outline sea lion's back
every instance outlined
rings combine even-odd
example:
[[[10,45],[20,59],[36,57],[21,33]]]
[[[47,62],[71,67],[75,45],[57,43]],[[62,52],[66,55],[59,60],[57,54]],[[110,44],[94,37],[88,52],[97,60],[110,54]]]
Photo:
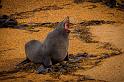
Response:
[[[41,63],[42,61],[41,62],[42,58],[41,60],[42,52],[42,43],[40,41],[36,40],[32,40],[28,42],[25,44],[25,51],[26,55],[29,59],[30,60],[34,62],[35,63]]]

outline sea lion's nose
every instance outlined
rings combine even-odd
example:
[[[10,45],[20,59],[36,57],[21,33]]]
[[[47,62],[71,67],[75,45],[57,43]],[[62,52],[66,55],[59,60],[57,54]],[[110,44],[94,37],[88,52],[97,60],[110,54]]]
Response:
[[[68,15],[65,19],[64,23],[64,27],[67,31],[69,27],[69,19]]]

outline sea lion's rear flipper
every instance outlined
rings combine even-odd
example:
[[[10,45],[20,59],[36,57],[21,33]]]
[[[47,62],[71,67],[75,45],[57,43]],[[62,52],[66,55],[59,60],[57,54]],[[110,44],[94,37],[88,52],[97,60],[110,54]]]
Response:
[[[27,57],[26,59],[22,61],[22,62],[16,65],[17,66],[23,65],[28,63],[31,62]]]

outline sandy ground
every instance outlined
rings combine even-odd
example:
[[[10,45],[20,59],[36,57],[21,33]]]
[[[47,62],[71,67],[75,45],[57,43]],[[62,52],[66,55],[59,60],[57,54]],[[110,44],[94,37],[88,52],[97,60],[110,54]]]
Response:
[[[62,9],[54,10],[41,11],[32,13],[25,13],[22,17],[25,15],[30,17],[28,18],[22,19],[18,19],[16,20],[20,23],[25,22],[25,23],[36,22],[57,22],[62,20],[67,16],[71,17],[70,18],[71,23],[75,23],[73,24],[79,23],[84,20],[105,20],[114,21],[117,23],[113,24],[108,24],[93,26],[88,26],[92,29],[90,31],[95,37],[92,39],[102,42],[109,42],[116,46],[118,48],[124,50],[124,33],[124,23],[124,11],[121,11],[117,9],[111,9],[100,3],[92,3],[86,2],[82,4],[75,4],[70,0],[53,0],[55,1],[49,0],[31,0],[29,3],[29,0],[12,0],[14,1],[8,0],[2,0],[3,7],[4,8],[0,9],[1,14],[5,14],[9,15],[11,14],[29,11],[45,6],[56,5],[60,7],[62,7]],[[47,33],[54,29],[53,28],[39,27],[35,29],[41,30],[38,32],[31,32],[26,30],[22,30],[7,28],[1,28],[0,31],[0,72],[4,71],[8,71],[12,70],[15,66],[17,64],[24,59],[25,59],[24,46],[25,43],[33,39],[39,40],[41,41],[46,37]],[[92,77],[96,79],[96,80],[82,81],[85,82],[102,82],[106,81],[113,82],[124,82],[124,70],[123,72],[124,66],[123,64],[124,60],[124,54],[120,55],[105,59],[100,65],[88,70],[78,70],[73,74],[82,75],[87,75]],[[19,72],[15,73],[9,73],[7,77],[4,77],[4,75],[0,75],[0,82],[39,82],[48,80],[57,81],[69,81],[71,82],[76,80],[77,78],[78,77],[67,74],[69,75],[61,75],[61,77],[56,79],[52,77],[48,74],[44,75],[42,74],[38,74],[27,72]],[[105,49],[100,49],[98,43],[86,43],[82,41],[76,37],[71,33],[70,36],[69,54],[78,54],[76,53],[86,52],[90,54],[101,55],[99,54],[104,53],[109,52]],[[95,4],[95,8],[93,8],[94,6]],[[72,30],[75,28],[71,28]],[[98,78],[99,81],[97,81]]]
[[[124,54],[121,54],[121,55],[107,59],[102,63],[102,65],[89,70],[82,73],[83,74],[89,75],[95,78],[96,78],[109,81],[110,82],[124,82],[124,75],[123,77],[124,70],[123,72],[124,66],[123,64],[124,60]],[[98,36],[94,38],[96,39],[103,42],[110,42],[117,46],[123,50],[124,50],[124,46],[123,42],[124,40],[123,36],[124,36],[123,32],[124,28],[123,29],[123,24],[119,24],[121,25],[107,25],[97,26],[93,27],[92,31],[94,35]],[[79,73],[81,72],[80,70]]]

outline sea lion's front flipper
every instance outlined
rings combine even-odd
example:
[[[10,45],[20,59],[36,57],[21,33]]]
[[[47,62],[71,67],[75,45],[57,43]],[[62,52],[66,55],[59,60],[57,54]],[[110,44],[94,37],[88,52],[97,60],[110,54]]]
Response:
[[[50,71],[52,71],[51,65],[52,67],[52,62],[50,57],[45,55],[43,58],[43,65],[40,66],[36,71],[36,73],[39,73],[37,74],[42,73],[46,73]]]
[[[67,54],[64,60],[65,61],[69,61],[69,56],[67,51]]]
[[[48,72],[48,68],[47,70],[42,64],[36,71],[36,73],[40,74],[41,73],[47,73]]]
[[[44,55],[43,58],[43,65],[48,68],[52,66],[52,64],[51,57],[47,55]]]

